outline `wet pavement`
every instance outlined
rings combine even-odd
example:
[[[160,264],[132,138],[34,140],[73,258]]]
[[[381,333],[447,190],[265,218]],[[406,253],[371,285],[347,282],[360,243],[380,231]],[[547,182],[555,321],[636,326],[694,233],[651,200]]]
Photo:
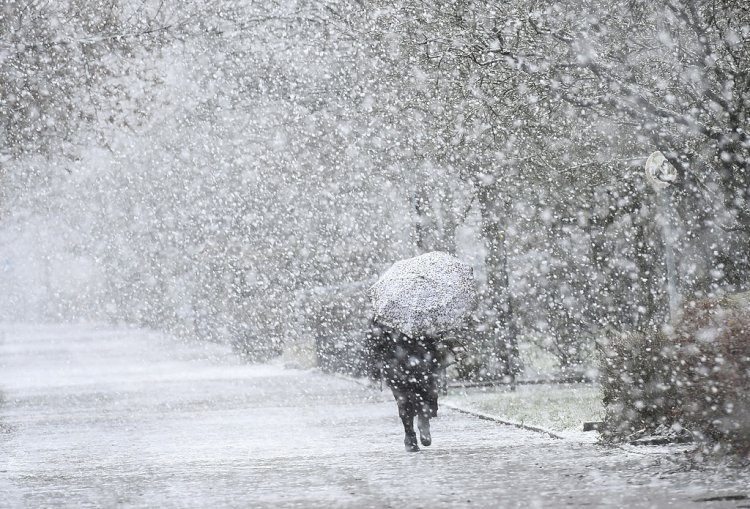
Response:
[[[622,449],[571,440],[563,440],[482,420],[446,408],[433,424],[433,446],[412,454],[404,452],[395,406],[388,393],[315,372],[241,364],[224,346],[183,343],[154,333],[87,327],[42,327],[0,326],[0,508],[97,507],[441,508],[446,507],[750,507],[750,473],[745,469],[712,466],[684,469],[680,449]]]

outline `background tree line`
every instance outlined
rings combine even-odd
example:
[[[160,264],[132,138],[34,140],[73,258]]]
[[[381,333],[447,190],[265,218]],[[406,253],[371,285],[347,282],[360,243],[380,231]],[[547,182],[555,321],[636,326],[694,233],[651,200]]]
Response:
[[[278,352],[282,344],[303,336],[354,335],[368,305],[355,290],[397,259],[435,249],[453,252],[474,264],[484,296],[474,326],[473,376],[513,376],[537,349],[549,352],[565,372],[578,374],[589,364],[594,342],[606,329],[641,330],[661,326],[667,313],[661,225],[666,221],[675,233],[680,292],[685,299],[743,287],[747,283],[750,224],[747,172],[748,14],[739,1],[506,2],[458,1],[435,4],[413,0],[364,4],[346,0],[300,5],[296,2],[189,2],[114,0],[98,3],[9,1],[0,10],[0,71],[2,206],[3,310],[10,319],[87,319],[129,322],[214,341],[234,341],[258,359]],[[659,214],[656,196],[642,175],[645,158],[659,149],[679,171],[669,195],[671,215]],[[325,319],[320,298],[341,310],[339,321]]]

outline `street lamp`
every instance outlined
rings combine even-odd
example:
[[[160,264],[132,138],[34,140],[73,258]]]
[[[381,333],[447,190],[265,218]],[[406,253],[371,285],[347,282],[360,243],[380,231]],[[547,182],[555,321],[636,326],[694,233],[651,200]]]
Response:
[[[669,304],[670,320],[675,318],[678,306],[678,299],[676,279],[676,269],[674,256],[673,233],[671,226],[670,210],[669,189],[678,179],[678,174],[675,168],[660,151],[655,151],[647,159],[645,165],[646,178],[658,195],[658,214],[661,218],[661,226],[665,249],[665,259],[667,270],[667,292]]]

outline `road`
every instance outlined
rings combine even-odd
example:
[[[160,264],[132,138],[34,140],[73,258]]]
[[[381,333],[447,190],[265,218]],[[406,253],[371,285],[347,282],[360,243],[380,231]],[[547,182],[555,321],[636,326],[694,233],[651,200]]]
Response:
[[[435,508],[452,507],[750,507],[750,478],[747,469],[709,467],[682,469],[673,452],[634,451],[548,437],[541,434],[505,426],[446,409],[433,424],[433,446],[418,453],[404,453],[395,406],[389,394],[320,373],[269,366],[242,365],[224,346],[185,343],[150,332],[89,327],[1,326],[0,331],[0,508],[82,507]],[[700,501],[728,495],[732,500]]]

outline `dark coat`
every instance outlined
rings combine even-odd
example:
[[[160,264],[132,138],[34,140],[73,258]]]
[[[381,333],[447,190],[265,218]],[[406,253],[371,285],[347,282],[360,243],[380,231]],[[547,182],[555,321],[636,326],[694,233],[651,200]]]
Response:
[[[392,390],[397,401],[410,402],[419,407],[426,413],[434,417],[437,413],[437,401],[438,397],[437,376],[442,366],[441,360],[440,338],[428,336],[410,337],[395,329],[380,324],[373,320],[367,335],[366,346],[367,371],[371,379],[383,379]]]

